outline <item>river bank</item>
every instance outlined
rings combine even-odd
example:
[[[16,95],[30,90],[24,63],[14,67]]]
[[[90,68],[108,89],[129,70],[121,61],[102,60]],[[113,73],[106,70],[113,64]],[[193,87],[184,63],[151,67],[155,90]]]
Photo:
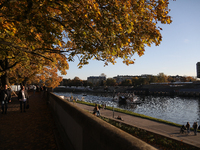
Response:
[[[123,93],[127,92],[131,93],[133,92],[137,95],[144,95],[167,96],[194,97],[200,97],[200,83],[198,82],[192,83],[194,82],[189,83],[179,82],[175,83],[157,84],[143,85],[135,87],[131,86],[109,86],[103,87],[105,86],[94,87],[90,88],[90,87],[75,87],[64,86],[60,86],[52,90],[55,92],[77,92],[88,93],[111,94],[120,92]]]
[[[185,124],[186,122],[190,122],[191,124],[195,121],[197,121],[200,125],[200,112],[199,107],[200,109],[200,103],[199,98],[189,97],[182,97],[156,96],[152,96],[136,95],[138,100],[139,101],[143,103],[137,104],[125,104],[123,105],[113,101],[112,99],[113,99],[111,92],[110,95],[106,93],[93,93],[71,92],[54,92],[55,94],[60,96],[69,97],[73,96],[74,99],[80,100],[84,99],[85,102],[100,104],[100,105],[105,104],[111,107],[118,108],[144,115],[149,116],[160,119],[180,124]]]
[[[198,82],[193,83],[189,83],[179,82],[181,83],[167,84],[158,84],[144,85],[140,87],[139,87],[128,89],[128,91],[131,91],[135,93],[135,94],[142,95],[147,95],[164,96],[171,96],[188,97],[199,97],[200,95],[200,83]]]

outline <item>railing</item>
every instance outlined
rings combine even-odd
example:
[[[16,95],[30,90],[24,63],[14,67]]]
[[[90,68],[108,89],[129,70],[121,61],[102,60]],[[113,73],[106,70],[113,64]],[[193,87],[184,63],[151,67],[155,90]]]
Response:
[[[115,127],[109,124],[88,112],[79,108],[75,105],[59,97],[52,93],[47,93],[47,99],[53,111],[54,116],[56,116],[56,119],[60,126],[62,133],[66,136],[62,136],[64,141],[68,141],[74,150],[88,150],[92,149],[99,150],[151,150],[157,149],[148,144]]]

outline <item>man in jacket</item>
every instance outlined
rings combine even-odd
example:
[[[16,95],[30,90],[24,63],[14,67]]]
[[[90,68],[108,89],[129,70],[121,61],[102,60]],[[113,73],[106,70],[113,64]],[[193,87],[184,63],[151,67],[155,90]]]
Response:
[[[11,102],[11,94],[10,89],[9,91],[7,84],[6,86],[5,84],[4,89],[1,90],[0,94],[0,98],[2,109],[2,114],[5,114],[3,113],[7,114],[7,106],[8,102]]]
[[[25,108],[26,110],[26,101],[28,100],[29,96],[27,91],[26,91],[24,86],[21,86],[21,89],[18,94],[18,99],[20,103],[20,109],[22,113],[22,102],[24,105],[24,112],[26,112]]]
[[[198,123],[196,122],[194,122],[193,127],[194,131],[194,135],[198,135],[197,134]]]

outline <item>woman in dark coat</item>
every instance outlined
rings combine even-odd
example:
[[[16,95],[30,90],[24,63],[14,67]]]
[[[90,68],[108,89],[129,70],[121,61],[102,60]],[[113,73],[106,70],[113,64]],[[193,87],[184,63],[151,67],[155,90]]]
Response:
[[[11,102],[11,92],[8,88],[7,83],[4,87],[4,89],[0,90],[0,98],[2,110],[2,114],[6,113],[5,114],[7,113],[7,109],[8,107],[7,106],[8,102]]]

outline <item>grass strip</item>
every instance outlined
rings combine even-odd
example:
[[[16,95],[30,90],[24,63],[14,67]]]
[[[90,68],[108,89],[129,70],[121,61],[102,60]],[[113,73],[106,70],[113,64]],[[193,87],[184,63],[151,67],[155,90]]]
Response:
[[[183,126],[182,125],[168,121],[152,117],[141,114],[140,114],[130,111],[118,108],[114,108],[114,111],[123,113],[134,116],[139,117],[146,119],[147,119],[163,123],[174,126],[179,127]],[[78,103],[87,105],[91,106],[95,106],[96,103],[91,103],[83,101],[78,101],[80,100],[76,101]],[[105,109],[112,110],[113,112],[113,107],[108,106],[107,105]],[[193,131],[193,128],[190,129]],[[198,130],[199,131],[200,133],[200,130]]]
[[[183,141],[179,141],[169,138],[165,137],[161,135],[150,132],[143,129],[142,129],[132,126],[126,124],[121,122],[119,122],[115,120],[100,116],[101,119],[126,132],[138,138],[147,143],[148,143],[153,146],[157,147],[159,149],[172,150],[170,149],[183,150],[198,150],[199,148],[193,146],[182,142]]]
[[[164,123],[175,126],[179,127],[183,126],[182,125],[168,121],[152,117],[141,114],[140,114],[126,110],[118,108],[114,108],[114,111],[123,113],[134,116],[139,117],[146,119],[147,119],[155,121]],[[95,103],[91,103],[83,101],[77,101],[75,102],[91,106],[95,106]],[[108,106],[107,105],[105,109],[112,110],[113,110],[113,107]]]

